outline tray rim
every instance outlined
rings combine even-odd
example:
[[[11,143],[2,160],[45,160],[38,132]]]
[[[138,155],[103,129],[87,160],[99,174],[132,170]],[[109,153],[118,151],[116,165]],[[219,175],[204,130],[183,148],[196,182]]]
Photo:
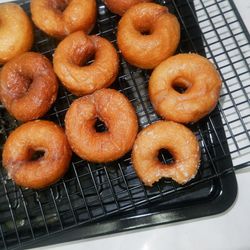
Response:
[[[198,205],[196,204],[176,208],[172,208],[163,212],[161,211],[158,212],[145,214],[141,216],[136,215],[132,216],[124,217],[120,219],[109,217],[109,219],[105,219],[99,220],[82,225],[63,231],[54,234],[55,237],[47,237],[28,242],[22,245],[22,249],[28,249],[32,247],[44,247],[69,242],[86,239],[92,239],[96,237],[109,236],[112,234],[117,234],[125,232],[167,224],[207,217],[225,212],[235,203],[238,192],[238,188],[236,176],[234,172],[222,175],[220,179],[223,190],[213,199]],[[126,213],[125,210],[122,214]]]

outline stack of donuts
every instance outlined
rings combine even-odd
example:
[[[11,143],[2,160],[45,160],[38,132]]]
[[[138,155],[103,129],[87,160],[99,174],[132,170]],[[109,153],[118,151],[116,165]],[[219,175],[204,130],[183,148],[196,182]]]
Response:
[[[140,68],[153,70],[149,82],[149,96],[155,111],[164,119],[147,126],[138,134],[138,119],[134,108],[125,95],[108,87],[115,82],[119,72],[119,58],[116,50],[110,41],[97,35],[89,35],[95,25],[97,14],[97,5],[95,0],[31,0],[30,7],[32,20],[36,27],[59,41],[51,62],[45,56],[31,51],[34,39],[33,23],[20,6],[12,3],[0,4],[0,63],[2,67],[0,74],[0,100],[11,115],[23,123],[9,135],[3,149],[3,165],[12,179],[19,185],[27,188],[40,189],[51,185],[63,177],[70,165],[72,151],[84,160],[101,163],[117,160],[132,150],[132,162],[138,176],[146,186],[151,186],[163,177],[170,178],[183,185],[194,178],[199,168],[200,154],[199,144],[194,134],[184,124],[196,122],[211,112],[217,104],[221,87],[221,80],[213,65],[206,59],[196,54],[184,54],[174,55],[181,39],[180,25],[176,16],[170,13],[167,8],[148,0],[103,0],[110,11],[121,16],[118,26],[117,41],[120,52],[128,63]],[[78,98],[70,106],[65,117],[65,131],[53,122],[38,119],[45,115],[56,101],[59,83]],[[173,161],[167,164],[160,161],[158,156],[161,149],[167,149],[173,157]],[[99,120],[105,125],[105,131],[99,132],[95,127]]]

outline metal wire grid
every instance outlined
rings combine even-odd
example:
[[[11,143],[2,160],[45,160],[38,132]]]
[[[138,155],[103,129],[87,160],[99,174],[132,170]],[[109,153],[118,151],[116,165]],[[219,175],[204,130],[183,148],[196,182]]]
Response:
[[[230,1],[226,0],[218,1],[209,0],[205,1],[194,0],[196,12],[192,9],[192,2],[187,0],[156,1],[166,5],[178,16],[182,26],[182,40],[179,51],[204,53],[204,47],[208,58],[212,60],[221,71],[224,84],[222,96],[217,110],[197,124],[191,126],[200,142],[202,153],[202,160],[201,167],[197,176],[193,181],[184,186],[179,186],[170,180],[163,180],[152,188],[145,188],[137,178],[131,164],[130,153],[120,160],[109,164],[92,164],[74,156],[71,167],[65,178],[51,187],[37,192],[17,187],[8,177],[1,167],[0,172],[0,210],[1,214],[0,223],[0,248],[12,248],[19,247],[26,243],[84,223],[90,222],[127,209],[135,208],[142,204],[149,203],[161,197],[171,195],[178,197],[182,191],[200,183],[219,180],[221,173],[230,170],[226,164],[230,156],[227,145],[228,140],[231,144],[230,150],[232,154],[237,156],[249,150],[249,82],[249,59],[250,47],[244,30],[237,18]],[[135,68],[127,64],[120,54],[121,64],[120,75],[112,87],[118,89],[128,97],[136,109],[141,127],[145,126],[159,119],[155,113],[148,99],[147,90],[147,84],[150,72]],[[94,32],[109,39],[116,47],[116,25],[119,17],[108,12],[102,3],[98,1],[99,16]],[[58,100],[46,117],[64,127],[64,117],[70,103],[76,98],[60,86]],[[36,29],[36,41],[34,49],[51,58],[57,43],[54,39],[49,38]],[[19,124],[9,116],[5,109],[1,106],[0,113],[0,145],[3,145],[9,133]],[[29,13],[29,0],[18,1]],[[239,139],[242,135],[248,142],[243,145]],[[240,93],[244,98],[239,101],[235,95]],[[235,117],[231,119],[229,111],[233,113]],[[166,155],[162,155],[163,160],[167,161]],[[226,131],[227,138],[224,137],[224,127]],[[235,127],[235,123],[239,123],[241,125]],[[220,27],[226,29],[220,32]],[[220,115],[223,121],[222,125]]]
[[[249,34],[244,26],[244,30],[238,20],[238,16],[227,1],[195,1],[196,14],[204,37],[204,47],[208,58],[211,59],[220,70],[224,85],[220,100],[219,107],[221,114],[229,145],[231,155],[235,166],[243,163],[247,161],[247,156],[250,152],[250,137],[249,133],[250,127],[250,123],[249,106],[250,102],[249,98],[250,94],[250,53]]]

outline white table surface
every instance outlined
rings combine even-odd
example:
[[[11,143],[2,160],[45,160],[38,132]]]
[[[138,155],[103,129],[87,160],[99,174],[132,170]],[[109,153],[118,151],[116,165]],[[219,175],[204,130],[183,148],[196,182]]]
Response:
[[[76,250],[80,249],[97,250],[125,250],[129,249],[134,250],[164,250],[169,249],[178,250],[195,249],[204,250],[212,249],[221,250],[250,250],[250,241],[249,237],[250,231],[250,168],[237,173],[238,189],[238,196],[236,201],[230,209],[224,213],[219,215],[178,223],[160,226],[119,234],[74,242],[66,243],[54,246],[42,248],[39,249],[58,250]],[[250,30],[250,0],[235,0],[235,2],[249,30]],[[1,3],[7,0],[0,0]]]

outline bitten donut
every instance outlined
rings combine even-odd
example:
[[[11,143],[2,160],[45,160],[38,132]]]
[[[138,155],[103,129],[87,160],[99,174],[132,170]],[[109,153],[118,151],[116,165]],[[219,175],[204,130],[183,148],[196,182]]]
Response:
[[[170,13],[169,13],[167,8],[158,4],[152,3],[140,3],[130,8],[123,16],[120,21],[118,26],[117,41],[122,54],[129,63],[138,67],[146,69],[151,69],[157,66],[161,62],[175,53],[180,40],[180,26],[176,17]]]
[[[109,162],[118,159],[128,152],[132,147],[138,131],[138,125],[136,113],[128,99],[124,95],[113,89],[101,89],[90,95],[80,98],[73,102],[66,114],[65,123],[67,137],[73,151],[82,158],[92,162]],[[107,129],[105,132],[97,132],[95,126],[97,119],[98,119],[104,123]]]
[[[52,66],[49,60],[44,56],[40,54],[32,52],[27,52],[16,57],[4,65],[0,73],[0,100],[12,116],[19,120],[24,122],[36,119],[44,115],[50,108],[56,99],[58,88],[58,82]]]
[[[198,171],[200,159],[200,149],[198,141],[192,132],[183,125],[173,122],[159,121],[143,129],[138,135],[132,150],[132,162],[138,176],[146,186],[151,186],[162,178],[170,178],[180,184],[184,184],[194,178]],[[161,149],[166,149],[172,155],[174,159],[172,163],[164,164],[158,158],[158,154]]]
[[[96,20],[96,0],[31,0],[31,5],[30,3],[32,18],[36,26],[49,35],[58,38],[63,38],[71,33],[79,30],[83,30],[84,32],[89,33],[93,28],[95,24]]]
[[[22,125],[12,132],[4,145],[2,159],[3,157],[3,165],[7,171],[10,178],[14,180],[16,184],[25,187],[25,188],[38,189],[44,188],[56,182],[65,174],[68,169],[71,157],[71,150],[63,130],[58,126],[52,122],[37,120],[35,121],[29,122]]]
[[[31,49],[33,41],[33,31],[32,24],[28,17],[24,11],[19,5],[11,3],[7,3],[3,4],[0,4],[0,65],[5,63],[14,57],[18,55]]]
[[[54,56],[54,70],[64,86],[73,93],[78,96],[90,94],[99,89],[110,86],[114,81],[118,75],[119,63],[117,52],[111,43],[107,40],[98,36],[87,36],[81,30],[70,35],[61,42],[56,49]],[[88,60],[88,59],[94,56],[94,62],[89,65],[84,65]]]
[[[152,2],[152,0],[119,0],[121,1],[113,0],[104,0],[105,5],[107,6],[110,11],[121,16],[130,8],[135,5],[139,3],[146,2]]]
[[[211,63],[205,58],[196,54],[179,54],[168,59],[160,64],[153,72],[150,78],[149,85],[149,96],[154,108],[159,115],[166,119],[182,123],[190,123],[198,121],[209,113],[215,108],[219,98],[222,83],[219,75],[212,63]],[[184,92],[177,91],[180,87]]]

